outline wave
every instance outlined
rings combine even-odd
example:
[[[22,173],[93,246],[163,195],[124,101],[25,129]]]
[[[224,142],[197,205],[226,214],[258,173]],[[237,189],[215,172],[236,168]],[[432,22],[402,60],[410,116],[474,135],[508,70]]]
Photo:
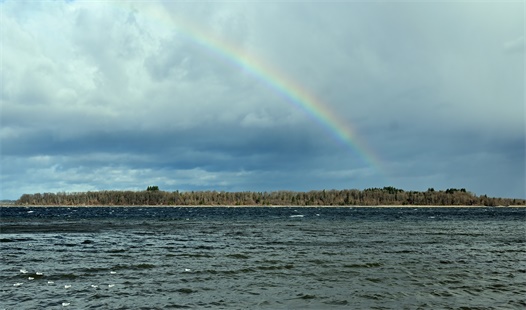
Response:
[[[345,268],[375,268],[383,266],[383,264],[378,262],[375,262],[373,263],[352,264],[348,264],[342,266]]]
[[[6,242],[20,242],[33,241],[36,239],[28,238],[0,238],[0,243]]]

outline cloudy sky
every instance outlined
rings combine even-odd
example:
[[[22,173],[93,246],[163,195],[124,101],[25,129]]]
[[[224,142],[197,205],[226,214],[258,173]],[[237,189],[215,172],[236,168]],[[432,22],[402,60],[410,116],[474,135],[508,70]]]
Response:
[[[200,190],[253,191],[335,189],[393,186],[409,190],[463,188],[476,193],[525,199],[525,64],[524,59],[525,5],[523,1],[321,1],[226,1],[4,1],[0,1],[1,86],[0,101],[1,180],[0,199],[17,199],[22,193],[101,190],[142,190],[153,184],[164,190]]]

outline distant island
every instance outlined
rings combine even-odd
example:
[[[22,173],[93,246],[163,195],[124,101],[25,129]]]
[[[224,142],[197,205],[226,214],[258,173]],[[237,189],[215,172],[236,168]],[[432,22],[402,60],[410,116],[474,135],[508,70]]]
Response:
[[[284,191],[262,192],[189,191],[182,192],[178,191],[171,192],[159,190],[158,186],[149,186],[143,191],[100,191],[23,194],[14,205],[107,206],[232,206],[526,206],[526,199],[499,198],[482,195],[478,196],[464,189],[457,189],[435,190],[431,188],[424,192],[418,191],[405,191],[391,186],[380,188],[371,188],[363,190],[352,189],[340,190],[315,190],[306,192]]]

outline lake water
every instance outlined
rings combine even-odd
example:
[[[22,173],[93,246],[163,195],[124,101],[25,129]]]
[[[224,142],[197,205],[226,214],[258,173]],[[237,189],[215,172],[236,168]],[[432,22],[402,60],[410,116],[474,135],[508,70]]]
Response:
[[[526,302],[526,208],[296,208],[292,207],[220,208],[186,207],[0,207],[0,248],[1,252],[0,281],[0,309],[177,309],[182,308],[205,309],[525,309]]]

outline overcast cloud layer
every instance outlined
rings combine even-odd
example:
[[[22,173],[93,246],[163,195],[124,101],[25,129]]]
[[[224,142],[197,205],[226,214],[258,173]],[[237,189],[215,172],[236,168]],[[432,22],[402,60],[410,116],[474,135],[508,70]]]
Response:
[[[117,189],[143,190],[149,185],[157,185],[163,190],[201,190],[252,191],[362,188],[390,186],[411,190],[465,188],[477,194],[525,198],[525,125],[524,2],[417,2],[200,2],[12,1],[0,1],[1,66],[1,184],[0,199],[16,199],[23,193]],[[325,129],[251,73],[193,38],[184,20],[244,53],[280,69],[283,74],[321,99],[329,110],[340,116],[378,157],[382,165],[372,166],[360,153],[341,144]]]

